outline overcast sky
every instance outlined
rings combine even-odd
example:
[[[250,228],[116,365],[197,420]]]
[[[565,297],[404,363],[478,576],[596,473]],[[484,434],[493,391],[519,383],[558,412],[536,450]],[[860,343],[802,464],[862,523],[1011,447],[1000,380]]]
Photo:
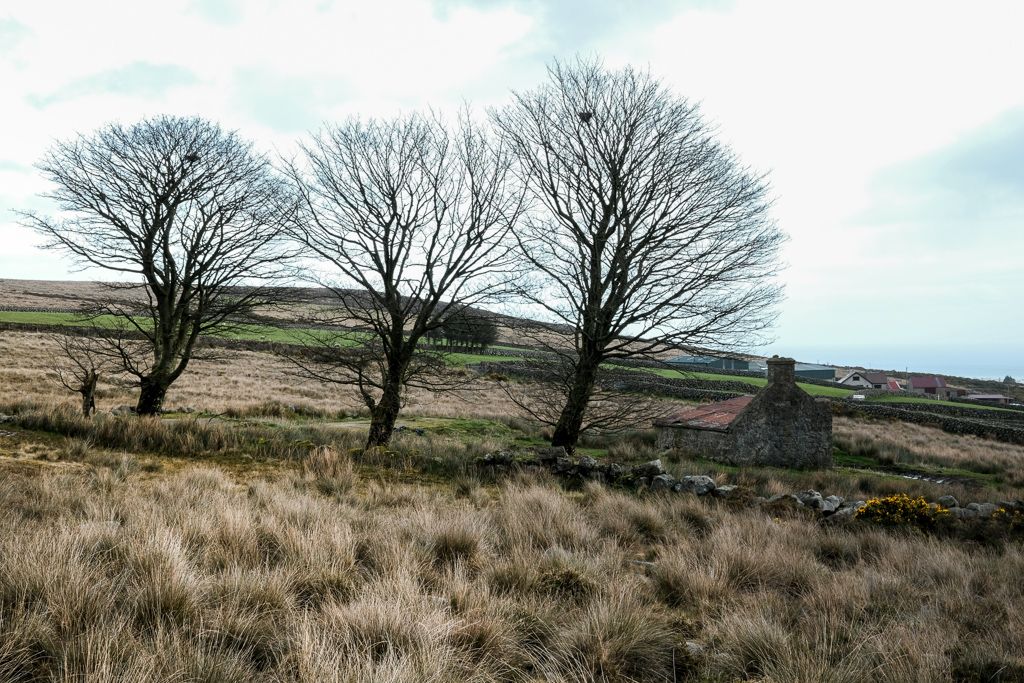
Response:
[[[791,238],[784,252],[786,295],[772,351],[815,360],[893,368],[933,363],[930,369],[952,372],[969,358],[984,359],[993,374],[1024,370],[1024,92],[1022,87],[1024,6],[1019,0],[960,2],[901,0],[838,2],[815,0],[712,0],[613,2],[609,0],[429,0],[385,1],[164,0],[157,2],[40,2],[8,2],[0,12],[0,85],[4,94],[0,135],[0,278],[53,279],[97,277],[97,273],[77,273],[57,254],[37,249],[35,235],[16,224],[12,209],[46,209],[36,195],[46,187],[32,167],[53,140],[158,113],[199,114],[241,131],[266,150],[287,153],[306,131],[351,114],[384,115],[431,106],[450,110],[464,99],[481,108],[507,102],[509,91],[538,85],[551,58],[600,55],[610,67],[627,63],[647,67],[678,93],[701,102],[705,114],[744,161],[769,173],[776,196],[775,217]]]

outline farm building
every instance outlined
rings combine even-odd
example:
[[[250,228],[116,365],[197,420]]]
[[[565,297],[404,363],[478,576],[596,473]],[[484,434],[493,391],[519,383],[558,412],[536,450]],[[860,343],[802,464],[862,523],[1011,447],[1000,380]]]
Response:
[[[888,387],[888,379],[885,373],[858,371],[852,371],[837,382],[845,386],[864,388],[883,389]]]
[[[666,362],[673,364],[698,366],[708,368],[731,370],[756,370],[756,367],[751,367],[751,361],[740,358],[729,356],[701,355],[682,355],[670,359]]]
[[[658,444],[660,448],[675,449],[736,465],[767,465],[806,468],[827,467],[832,464],[832,417],[829,402],[824,399],[815,399],[796,385],[795,363],[792,359],[775,357],[767,361],[768,384],[754,396],[743,396],[716,403],[688,409],[655,423],[659,429]]]
[[[944,399],[966,395],[967,391],[961,388],[948,386],[942,377],[934,376],[911,376],[907,383],[907,392]]]
[[[834,381],[836,376],[836,369],[833,367],[821,365],[805,363],[795,363],[795,377],[800,378],[817,379]]]

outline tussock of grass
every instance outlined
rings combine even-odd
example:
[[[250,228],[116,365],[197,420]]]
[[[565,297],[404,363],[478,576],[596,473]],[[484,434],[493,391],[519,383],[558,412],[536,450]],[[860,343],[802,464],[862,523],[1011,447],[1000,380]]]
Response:
[[[776,519],[691,497],[634,497],[591,484],[581,494],[567,494],[542,479],[520,478],[477,500],[436,487],[357,481],[343,494],[315,483],[347,474],[346,456],[325,450],[287,472],[241,484],[216,468],[194,468],[154,475],[102,466],[57,466],[0,479],[0,645],[0,681],[68,680],[347,681],[716,680],[945,680],[1019,670],[1024,649],[1024,555],[1016,542],[990,548],[866,527],[825,528],[802,518]],[[686,640],[698,640],[704,650],[690,651]]]

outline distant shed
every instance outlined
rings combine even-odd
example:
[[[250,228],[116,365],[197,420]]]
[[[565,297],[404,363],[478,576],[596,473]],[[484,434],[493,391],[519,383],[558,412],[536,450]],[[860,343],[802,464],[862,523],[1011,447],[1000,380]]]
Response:
[[[682,355],[670,359],[666,362],[673,364],[697,366],[711,368],[729,370],[752,370],[750,360],[727,356],[703,355]]]
[[[836,368],[829,366],[805,363],[796,363],[794,369],[795,375],[799,378],[804,378],[826,380],[834,381],[836,377]]]

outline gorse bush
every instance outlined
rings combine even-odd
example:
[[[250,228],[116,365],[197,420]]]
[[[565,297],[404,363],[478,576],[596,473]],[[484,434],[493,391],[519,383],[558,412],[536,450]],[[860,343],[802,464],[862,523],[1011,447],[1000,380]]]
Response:
[[[870,499],[856,514],[856,519],[877,524],[895,527],[907,526],[927,530],[934,530],[941,520],[948,518],[949,512],[940,506],[930,504],[922,497],[912,497],[902,493],[879,498]]]

